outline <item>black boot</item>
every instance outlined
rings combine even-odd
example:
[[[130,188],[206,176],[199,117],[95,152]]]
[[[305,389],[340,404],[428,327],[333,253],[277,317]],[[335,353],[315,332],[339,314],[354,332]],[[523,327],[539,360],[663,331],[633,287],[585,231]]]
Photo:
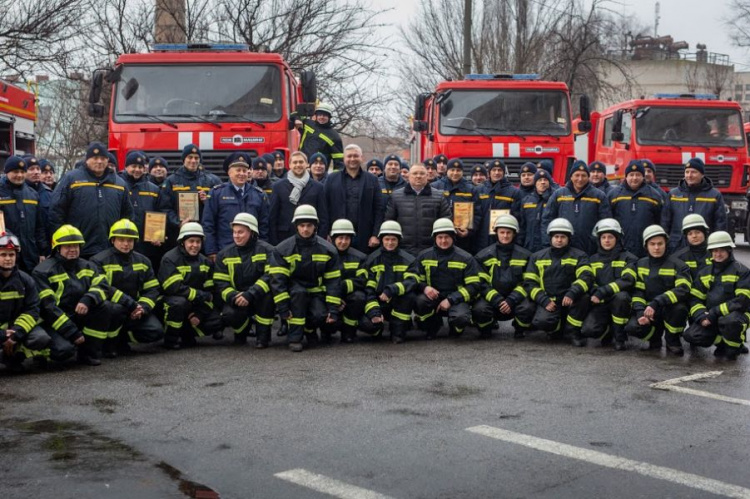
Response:
[[[233,343],[235,345],[241,346],[247,344],[247,337],[248,337],[247,333],[235,333]]]

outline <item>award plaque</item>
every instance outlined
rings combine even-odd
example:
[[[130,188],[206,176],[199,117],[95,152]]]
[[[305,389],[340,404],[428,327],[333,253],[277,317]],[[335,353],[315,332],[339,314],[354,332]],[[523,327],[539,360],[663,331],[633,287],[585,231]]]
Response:
[[[192,221],[199,222],[199,194],[196,192],[178,193],[178,213],[180,221]]]
[[[510,214],[510,209],[490,209],[489,230],[489,234],[491,235],[495,234],[494,226],[497,218],[502,215]]]
[[[455,226],[463,230],[468,230],[473,229],[474,207],[474,203],[470,202],[454,202],[453,207],[453,220]]]
[[[147,242],[154,242],[163,243],[166,239],[166,227],[167,217],[166,213],[156,212],[145,212],[145,218],[143,240]]]

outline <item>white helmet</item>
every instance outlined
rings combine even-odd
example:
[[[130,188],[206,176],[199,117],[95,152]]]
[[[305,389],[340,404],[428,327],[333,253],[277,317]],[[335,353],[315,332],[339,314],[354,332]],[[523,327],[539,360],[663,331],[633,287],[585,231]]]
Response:
[[[352,222],[347,219],[339,219],[333,222],[330,232],[330,235],[332,239],[340,235],[348,235],[352,236],[356,235]]]
[[[561,218],[556,218],[550,222],[547,228],[547,234],[551,235],[554,233],[566,233],[570,236],[574,235],[574,229],[571,223],[567,219]]]
[[[319,221],[316,208],[311,205],[299,205],[295,210],[293,216],[292,223],[296,224],[296,223],[304,221],[313,221],[317,225]]]
[[[735,248],[736,246],[731,235],[727,232],[723,231],[718,231],[709,235],[708,240],[707,249],[709,250],[723,248]]]
[[[668,241],[669,237],[667,232],[659,225],[650,225],[644,229],[643,234],[643,243],[645,247],[649,239],[658,236],[664,236]]]
[[[439,218],[434,222],[431,237],[435,237],[438,233],[452,233],[454,236],[456,232],[454,224],[449,218]]]
[[[326,113],[330,116],[332,116],[333,112],[333,106],[328,103],[320,102],[319,102],[315,108],[314,114],[315,113],[316,114],[320,112],[322,112]]]
[[[258,224],[257,218],[253,215],[248,213],[243,212],[236,215],[233,221],[231,222],[230,227],[234,225],[242,225],[248,228],[253,232],[257,234],[259,233]]]
[[[622,236],[622,229],[620,223],[616,219],[612,218],[606,218],[597,222],[593,230],[593,235],[596,237],[600,236],[603,233],[609,232],[613,232],[621,236]]]
[[[382,237],[386,235],[393,235],[401,238],[403,237],[401,225],[395,221],[390,220],[382,222],[379,232],[378,237]]]
[[[186,222],[180,229],[179,234],[177,239],[179,243],[180,242],[189,237],[196,236],[203,238],[205,238],[205,234],[202,227],[199,223],[195,222]]]
[[[519,231],[519,225],[517,219],[512,215],[508,214],[504,214],[497,217],[495,221],[494,228],[496,230],[499,228],[505,228],[514,230],[517,234]]]
[[[691,229],[700,228],[705,229],[706,233],[709,229],[709,228],[703,216],[696,214],[689,214],[684,217],[682,223],[682,231],[685,232]]]

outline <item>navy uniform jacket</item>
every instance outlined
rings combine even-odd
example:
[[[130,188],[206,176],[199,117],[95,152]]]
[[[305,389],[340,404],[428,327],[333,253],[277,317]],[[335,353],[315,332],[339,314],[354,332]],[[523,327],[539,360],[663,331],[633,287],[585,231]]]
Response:
[[[159,199],[161,192],[158,186],[149,181],[146,175],[137,180],[124,171],[120,174],[127,187],[131,204],[133,207],[133,216],[131,220],[135,223],[138,229],[141,240],[139,243],[142,243],[142,239],[144,235],[145,215],[146,211],[158,211]]]
[[[202,218],[202,224],[205,234],[205,254],[210,255],[215,254],[228,245],[233,243],[231,224],[237,214],[242,213],[248,213],[256,217],[258,223],[260,240],[268,240],[269,234],[269,204],[266,196],[262,189],[248,182],[243,189],[243,194],[241,198],[236,189],[230,182],[213,187],[210,197],[207,201]]]
[[[270,216],[269,239],[270,244],[278,245],[282,241],[296,234],[296,230],[292,223],[293,214],[297,206],[304,205],[310,205],[316,208],[319,220],[317,235],[325,239],[328,235],[330,225],[323,185],[311,178],[302,190],[298,205],[295,206],[288,200],[293,188],[291,182],[286,178],[278,181],[272,187],[273,191],[270,201]]]
[[[474,215],[472,223],[472,228],[466,238],[457,237],[455,241],[457,246],[467,251],[472,252],[475,235],[481,226],[482,218],[481,206],[479,202],[479,196],[477,190],[470,181],[464,178],[455,184],[446,177],[444,177],[432,182],[431,186],[433,189],[442,190],[444,196],[448,199],[452,214],[454,211],[454,203],[459,202],[471,202],[474,206]]]
[[[386,208],[391,194],[396,190],[404,188],[408,184],[399,173],[398,180],[394,183],[386,181],[385,175],[378,177],[378,181],[383,197]]]
[[[635,192],[627,184],[623,183],[611,190],[608,196],[613,216],[621,225],[623,232],[623,244],[627,250],[639,258],[643,258],[647,254],[642,241],[643,230],[647,227],[659,223],[664,204],[660,195],[654,191],[653,187],[645,183]]]
[[[545,242],[545,246],[549,246],[549,237],[546,232],[550,222],[557,218],[564,218],[571,222],[575,231],[571,239],[571,246],[584,251],[589,255],[597,252],[597,245],[592,235],[593,228],[599,220],[611,217],[611,209],[606,195],[592,184],[588,183],[581,192],[576,193],[570,181],[565,186],[553,192],[548,202],[542,218],[542,237]]]
[[[722,231],[727,230],[727,222],[725,206],[722,194],[715,188],[708,177],[704,177],[699,185],[689,188],[683,179],[678,185],[669,192],[667,204],[662,212],[661,225],[669,234],[669,248],[670,252],[686,245],[682,232],[682,220],[689,214],[699,214],[703,217],[709,227],[709,232]]]
[[[351,220],[358,235],[352,240],[356,242],[356,249],[363,252],[369,251],[368,242],[371,237],[377,237],[385,212],[385,203],[377,177],[366,171],[361,172],[358,216],[358,220]],[[346,219],[346,196],[343,179],[343,175],[348,175],[345,170],[334,172],[328,176],[324,189],[329,220]]]
[[[475,233],[476,249],[477,252],[495,243],[496,239],[495,233],[490,233],[490,219],[492,210],[508,210],[508,213],[519,219],[521,214],[521,202],[522,204],[521,192],[514,186],[510,182],[507,177],[503,177],[503,179],[493,185],[489,180],[480,188],[479,195],[479,200],[481,204],[482,219],[480,224]]]
[[[183,165],[176,172],[168,176],[162,187],[162,195],[159,203],[160,211],[168,213],[168,223],[170,240],[175,241],[177,236],[180,224],[179,215],[179,193],[198,192],[205,192],[210,197],[212,188],[222,182],[214,175],[199,169],[193,172],[188,171]],[[201,218],[206,204],[208,200],[204,203],[199,203],[199,218]]]
[[[22,248],[19,261],[19,267],[30,273],[38,263],[40,255],[47,256],[50,250],[43,218],[42,210],[37,192],[24,182],[21,186],[15,186],[5,177],[0,180],[0,209],[3,213],[6,227],[10,232],[17,236]]]
[[[533,254],[543,248],[545,239],[542,234],[542,217],[548,201],[552,194],[552,189],[550,188],[541,194],[535,191],[524,198],[521,207],[521,216],[519,220],[520,230],[518,241]]]
[[[51,241],[51,235],[49,223],[49,210],[52,196],[53,188],[41,182],[33,183],[27,181],[26,184],[36,191],[39,197],[39,203],[42,213],[42,220],[45,231],[45,241]]]
[[[88,168],[85,166],[68,172],[59,182],[53,193],[50,210],[50,228],[53,233],[63,224],[70,224],[76,227],[82,232],[85,242],[81,251],[82,258],[89,257],[109,248],[109,229],[114,222],[123,218],[133,219],[133,208],[130,202],[125,182],[109,169],[99,178],[95,177]]]

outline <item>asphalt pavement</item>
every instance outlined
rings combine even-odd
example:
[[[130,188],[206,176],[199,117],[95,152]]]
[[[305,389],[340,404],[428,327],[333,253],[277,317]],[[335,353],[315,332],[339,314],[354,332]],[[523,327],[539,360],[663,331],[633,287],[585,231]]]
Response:
[[[736,363],[714,358],[711,351],[687,351],[683,358],[639,350],[635,339],[622,354],[594,343],[581,350],[534,333],[523,341],[513,340],[508,322],[489,340],[479,340],[471,327],[460,339],[446,338],[447,328],[432,342],[415,330],[403,346],[364,339],[353,345],[334,345],[291,354],[278,337],[271,349],[261,350],[205,339],[199,348],[174,352],[144,345],[136,356],[105,361],[101,367],[32,372],[22,377],[0,372],[0,497],[212,498],[476,498],[495,497],[574,498],[661,498],[750,497],[750,471],[747,466],[750,406],[749,359],[743,355]],[[737,257],[750,266],[750,249],[742,242]]]

